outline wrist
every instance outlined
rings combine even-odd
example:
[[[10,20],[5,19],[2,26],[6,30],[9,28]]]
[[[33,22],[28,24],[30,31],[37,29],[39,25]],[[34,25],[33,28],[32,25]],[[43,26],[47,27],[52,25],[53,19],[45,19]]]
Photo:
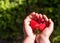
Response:
[[[32,37],[26,37],[23,42],[24,43],[34,43],[35,39]]]
[[[25,37],[34,41],[35,40],[35,36],[27,36],[29,37]]]
[[[40,35],[41,38],[44,39],[49,39],[49,36],[44,35]]]
[[[40,39],[39,37],[40,41],[40,43],[50,43],[49,37],[43,36],[45,35],[40,35]]]
[[[45,38],[40,38],[40,43],[50,43],[50,42],[49,38],[47,38],[43,37]]]

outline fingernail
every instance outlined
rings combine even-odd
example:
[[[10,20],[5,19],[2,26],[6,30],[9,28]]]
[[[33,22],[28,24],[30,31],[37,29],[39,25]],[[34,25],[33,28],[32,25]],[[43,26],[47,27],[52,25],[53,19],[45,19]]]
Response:
[[[32,12],[32,14],[35,14],[35,12]]]

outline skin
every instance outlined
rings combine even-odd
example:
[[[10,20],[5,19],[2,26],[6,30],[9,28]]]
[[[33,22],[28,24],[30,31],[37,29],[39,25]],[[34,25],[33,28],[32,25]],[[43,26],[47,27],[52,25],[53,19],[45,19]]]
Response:
[[[50,42],[49,38],[51,34],[53,31],[54,24],[52,20],[47,18],[47,16],[45,15],[40,14],[33,12],[27,16],[24,21],[24,28],[23,29],[25,38],[23,42],[24,43],[36,43],[34,42],[39,43],[50,43]],[[44,18],[46,20],[44,21],[49,21],[50,25],[43,30],[42,33],[38,34],[37,35],[33,33],[32,29],[29,24],[31,23],[29,22],[33,19],[39,19],[37,18],[41,19]]]

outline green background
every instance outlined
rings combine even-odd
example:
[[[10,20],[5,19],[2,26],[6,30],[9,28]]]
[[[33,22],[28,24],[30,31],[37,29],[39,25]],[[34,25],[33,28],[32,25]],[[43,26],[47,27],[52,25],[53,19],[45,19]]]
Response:
[[[30,14],[30,13],[34,11],[35,12],[44,14],[48,16],[48,18],[51,18],[53,20],[54,24],[54,30],[51,36],[50,37],[51,43],[59,43],[60,41],[60,0],[0,0],[0,37],[1,43],[3,39],[4,43],[22,43],[23,37],[24,36],[23,31],[23,22],[26,16]]]

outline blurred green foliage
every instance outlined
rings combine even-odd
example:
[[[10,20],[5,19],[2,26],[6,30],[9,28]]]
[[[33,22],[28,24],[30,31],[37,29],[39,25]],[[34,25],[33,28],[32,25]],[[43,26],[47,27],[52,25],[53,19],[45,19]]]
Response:
[[[56,37],[60,36],[60,0],[0,0],[0,38],[5,39],[7,39],[9,37],[13,37],[14,39],[18,36],[23,37],[23,22],[26,16],[30,14],[29,13],[33,12],[34,11],[38,13],[41,13],[46,15],[53,20],[54,24],[54,31],[51,36],[50,39],[52,43],[55,38],[56,40],[55,36]],[[58,40],[58,39],[57,38],[57,40]],[[60,40],[60,39],[59,38],[59,40]]]

